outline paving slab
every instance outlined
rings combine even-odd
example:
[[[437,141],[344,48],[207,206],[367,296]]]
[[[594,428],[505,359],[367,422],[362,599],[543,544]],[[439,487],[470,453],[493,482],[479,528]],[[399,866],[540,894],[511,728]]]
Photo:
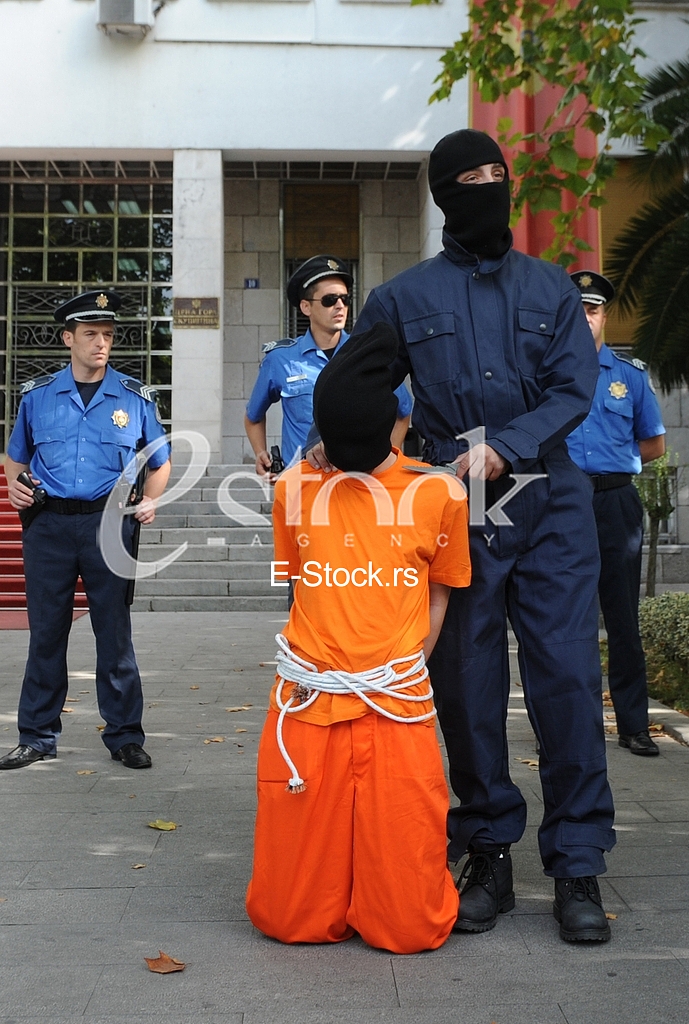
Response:
[[[607,734],[610,775],[617,806],[618,842],[600,884],[614,937],[608,945],[574,946],[561,942],[552,913],[552,881],[542,874],[536,833],[542,810],[539,776],[525,762],[535,759],[534,741],[518,685],[512,688],[508,726],[511,770],[528,803],[529,819],[523,840],[513,850],[517,904],[490,933],[452,936],[441,950],[403,958],[367,948],[358,938],[333,946],[283,946],[255,932],[245,916],[244,893],[250,875],[257,747],[273,676],[274,636],[286,619],[281,612],[134,613],[134,636],[143,677],[147,747],[155,760],[152,771],[131,772],[111,760],[100,737],[93,673],[95,652],[88,616],[75,622],[69,647],[71,712],[65,715],[58,759],[0,777],[0,1024],[334,1024],[631,1024],[687,1022],[689,1010],[689,748],[668,736],[659,738],[659,759],[634,758]],[[0,753],[16,745],[16,704],[26,651],[27,632],[5,630],[0,668]],[[163,977],[149,973],[143,959],[161,949],[188,963],[184,972]],[[686,716],[653,710],[681,740]],[[177,830],[162,834],[147,827],[156,817],[177,822]],[[235,713],[225,708],[253,705]]]

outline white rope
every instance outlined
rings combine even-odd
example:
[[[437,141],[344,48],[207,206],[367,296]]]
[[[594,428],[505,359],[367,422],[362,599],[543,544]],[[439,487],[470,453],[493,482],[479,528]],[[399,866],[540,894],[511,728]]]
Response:
[[[411,685],[415,686],[427,679],[429,675],[422,650],[415,654],[395,659],[386,664],[364,671],[351,673],[341,670],[327,670],[321,673],[315,665],[301,658],[292,651],[286,638],[279,632],[275,638],[279,648],[276,657],[278,684],[275,696],[279,711],[276,736],[280,751],[291,773],[287,789],[293,793],[304,792],[306,785],[285,747],[282,732],[286,715],[299,713],[313,704],[321,693],[336,694],[352,694],[358,697],[374,711],[395,722],[410,724],[426,721],[437,715],[435,707],[428,713],[412,717],[399,716],[378,705],[368,694],[392,695],[400,700],[410,702],[426,702],[434,695],[429,681],[427,692],[414,695],[402,692]],[[295,684],[288,699],[283,702],[282,695],[285,681]],[[412,662],[406,670],[397,673],[395,666]]]

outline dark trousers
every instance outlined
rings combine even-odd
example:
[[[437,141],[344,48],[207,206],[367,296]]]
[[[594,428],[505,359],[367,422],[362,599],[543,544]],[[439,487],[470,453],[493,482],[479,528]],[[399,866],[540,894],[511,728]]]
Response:
[[[514,526],[471,528],[472,582],[470,588],[453,590],[443,628],[429,667],[450,764],[450,784],[462,803],[449,811],[449,859],[456,860],[470,847],[476,850],[519,841],[526,825],[526,802],[510,777],[506,725],[510,683],[507,638],[507,616],[519,643],[519,663],[527,712],[541,747],[539,766],[544,808],[539,831],[539,847],[546,874],[557,878],[595,875],[605,871],[603,852],[614,846],[613,803],[607,779],[597,618],[598,554],[589,483],[572,463],[549,465],[549,479],[533,482],[505,508]]]
[[[598,592],[608,638],[609,654],[609,687],[615,711],[619,734],[632,735],[648,728],[648,698],[645,659],[639,633],[638,616],[643,530],[643,508],[635,485],[629,484],[623,487],[594,493],[593,499],[601,561],[601,571]]]
[[[144,735],[141,724],[143,705],[141,681],[131,640],[130,612],[124,601],[127,581],[112,574],[103,561],[97,539],[101,514],[63,515],[46,511],[37,516],[22,538],[30,635],[29,653],[20,697],[18,718],[19,742],[47,753],[54,752],[61,729],[61,713],[68,688],[67,651],[77,577],[81,575],[89,603],[91,623],[96,639],[96,688],[100,712],[106,724],[102,737],[108,749],[113,753],[129,742],[144,744]],[[125,544],[130,545],[134,517],[125,517],[123,524]]]

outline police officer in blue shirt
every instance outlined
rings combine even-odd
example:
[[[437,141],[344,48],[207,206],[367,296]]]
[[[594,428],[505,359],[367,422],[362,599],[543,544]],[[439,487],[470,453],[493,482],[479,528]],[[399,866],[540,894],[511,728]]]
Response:
[[[462,873],[458,930],[483,933],[515,904],[510,846],[522,837],[526,822],[526,802],[510,776],[506,727],[509,693],[508,619],[516,635],[526,708],[539,742],[543,813],[537,836],[545,874],[554,879],[554,914],[564,941],[607,941],[611,935],[596,876],[605,871],[604,852],[614,846],[613,805],[607,774],[601,699],[597,590],[600,565],[589,484],[569,458],[564,438],[587,416],[598,376],[598,360],[577,289],[562,268],[512,249],[508,169],[499,146],[483,132],[466,129],[445,136],[431,152],[428,171],[431,194],[445,216],[442,253],[399,274],[370,294],[357,322],[356,333],[380,321],[393,325],[401,340],[392,370],[394,384],[410,372],[414,397],[413,424],[425,441],[423,457],[432,464],[454,463],[470,489],[472,582],[469,588],[454,589],[429,669],[449,759],[451,784],[461,803],[448,813],[449,859],[470,855]],[[501,507],[515,483],[510,474],[530,474],[528,482]],[[314,449],[308,460],[323,467],[323,453]],[[478,514],[483,491],[486,512]]]
[[[631,477],[641,472],[642,465],[659,457],[665,452],[665,430],[657,400],[641,360],[629,360],[614,353],[603,342],[606,304],[614,299],[614,287],[606,277],[586,269],[570,276],[579,290],[598,353],[600,372],[590,415],[567,437],[568,450],[574,462],[589,476],[593,485],[593,503],[601,560],[599,598],[608,636],[609,658],[609,687],[615,711],[620,745],[641,756],[654,756],[660,752],[648,733],[648,699],[645,660],[639,632],[638,616],[643,530],[643,507]]]
[[[18,710],[19,746],[0,759],[0,769],[15,769],[55,757],[61,726],[60,716],[68,688],[67,649],[77,577],[81,576],[86,591],[97,650],[96,687],[100,712],[106,724],[101,736],[113,759],[132,769],[150,768],[152,760],[143,748],[141,681],[132,644],[130,612],[125,600],[128,581],[114,574],[103,561],[98,538],[102,511],[125,466],[132,460],[138,447],[165,436],[156,412],[155,391],[107,366],[121,297],[112,291],[91,291],[72,298],[55,310],[55,319],[64,325],[62,339],[70,351],[70,364],[61,371],[26,382],[5,465],[10,503],[24,515],[23,552],[30,634],[29,652]],[[170,473],[169,448],[165,443],[149,459],[149,471],[135,517],[141,524],[150,524]],[[18,478],[25,473],[48,494],[43,509],[29,522],[25,512],[33,507],[34,491]],[[135,516],[123,516],[123,541],[131,549]]]
[[[303,336],[270,343],[264,347],[265,356],[246,409],[245,430],[256,456],[256,471],[260,476],[269,473],[272,458],[266,450],[266,412],[271,404],[282,401],[282,457],[288,465],[299,449],[303,448],[313,419],[313,390],[317,377],[334,353],[347,341],[349,336],[344,328],[351,299],[350,292],[353,280],[343,261],[329,255],[318,255],[308,260],[295,271],[287,284],[287,297],[292,306],[299,309],[310,320],[310,327]],[[407,431],[412,403],[406,387],[402,384],[396,391],[399,405],[397,422],[392,435],[392,443],[401,449]]]

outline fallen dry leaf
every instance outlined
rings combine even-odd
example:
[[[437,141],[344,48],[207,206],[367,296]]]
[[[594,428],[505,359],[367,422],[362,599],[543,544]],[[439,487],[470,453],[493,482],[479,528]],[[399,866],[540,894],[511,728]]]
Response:
[[[245,733],[248,731],[244,728],[236,728],[235,731],[237,733]]]
[[[129,797],[129,799],[133,799],[136,798],[136,794],[130,794]]]
[[[0,904],[1,902],[5,902],[8,900],[5,898],[0,898]]]
[[[243,672],[243,668],[233,668],[233,671],[236,672]]]
[[[664,733],[664,724],[657,722],[651,722],[649,725],[649,732],[658,735]]]
[[[539,761],[532,759],[525,759],[517,757],[515,759],[529,767],[530,770],[537,771],[539,767]]]
[[[86,694],[90,694],[90,690],[83,690],[78,692],[83,695]]]
[[[136,870],[146,868],[147,864],[143,863],[132,864],[132,869]]]
[[[150,971],[155,973],[164,974],[182,971],[186,968],[186,963],[171,957],[159,949],[159,958],[150,958],[144,957]]]
[[[203,702],[199,702],[200,707],[201,706],[205,706],[211,703],[209,701],[205,701]]]
[[[63,707],[62,712],[63,713],[73,713],[74,709]]]
[[[216,743],[220,743],[225,742],[225,738],[217,736],[218,737],[208,738],[204,740],[204,744]]]
[[[197,690],[201,688],[197,685],[192,685],[191,687],[190,685],[190,690]]]
[[[80,702],[78,698],[68,697],[65,699],[65,703],[78,702]]]
[[[605,714],[604,717],[607,720],[615,720],[616,716],[615,714]]]
[[[264,661],[266,662],[261,662],[259,663],[259,667],[266,667],[270,666],[277,665],[277,661]]]
[[[617,730],[616,726],[609,725],[604,727],[604,730],[606,734],[616,734]]]
[[[156,820],[148,823],[148,827],[162,831],[169,831],[176,830],[178,826],[176,823],[169,821],[165,821],[161,819]]]
[[[76,774],[81,776],[94,774],[98,773],[94,770],[90,770],[87,769],[83,770],[77,770]]]
[[[98,725],[97,727],[96,725],[97,731],[102,732],[107,727],[104,725]]]
[[[611,695],[609,690],[603,691],[602,697],[603,699],[603,705],[607,707],[612,707],[613,705]]]
[[[159,706],[159,702],[154,702],[149,704],[146,706],[150,709]]]
[[[605,915],[606,919],[611,920],[617,920],[617,914],[606,912]]]
[[[242,706],[225,707],[225,711],[228,712],[233,713],[237,712],[246,711],[252,708],[254,706],[250,704],[246,704]]]

